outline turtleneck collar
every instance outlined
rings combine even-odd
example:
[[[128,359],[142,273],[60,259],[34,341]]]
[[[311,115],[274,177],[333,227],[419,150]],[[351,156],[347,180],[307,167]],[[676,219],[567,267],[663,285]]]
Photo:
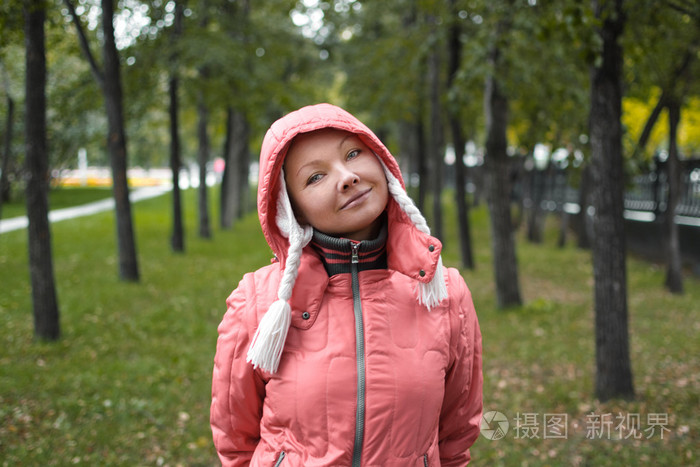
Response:
[[[352,246],[359,244],[358,254],[359,258],[358,267],[360,271],[375,269],[387,269],[387,263],[386,245],[387,233],[386,222],[382,227],[377,238],[372,240],[356,241],[349,239],[330,236],[318,231],[314,230],[311,246],[318,254],[329,276],[351,272],[352,252]]]

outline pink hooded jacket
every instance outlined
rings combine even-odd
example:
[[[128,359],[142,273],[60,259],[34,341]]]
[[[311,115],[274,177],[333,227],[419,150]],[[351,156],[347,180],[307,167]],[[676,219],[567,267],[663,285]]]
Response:
[[[292,320],[277,373],[268,373],[246,362],[246,354],[260,319],[275,300],[289,245],[275,223],[280,169],[290,141],[300,133],[331,127],[356,133],[398,179],[402,180],[398,165],[387,149],[365,125],[339,107],[322,104],[301,109],[275,122],[266,135],[261,152],[257,210],[265,237],[279,261],[246,275],[227,300],[228,309],[220,325],[213,376],[211,423],[215,447],[224,466],[462,466],[470,461],[469,448],[478,437],[482,407],[481,335],[470,293],[457,269],[444,268],[448,298],[430,310],[416,301],[417,283],[433,279],[441,249],[440,241],[419,231],[391,196],[387,208],[387,268],[359,271],[359,297],[353,297],[351,274],[328,275],[317,253],[309,245],[303,250],[299,272],[291,297]],[[354,315],[355,300],[360,300],[361,317]]]

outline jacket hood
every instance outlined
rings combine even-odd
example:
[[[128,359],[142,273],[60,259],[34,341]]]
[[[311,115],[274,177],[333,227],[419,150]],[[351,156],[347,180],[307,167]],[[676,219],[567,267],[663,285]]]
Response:
[[[440,255],[441,245],[437,239],[432,237],[426,221],[406,192],[399,168],[394,158],[372,131],[346,111],[326,103],[302,108],[287,115],[274,123],[265,136],[261,150],[258,191],[258,215],[266,239],[279,261],[283,273],[278,285],[277,298],[260,321],[247,355],[247,360],[255,366],[273,373],[277,371],[293,314],[290,300],[294,303],[296,281],[306,258],[315,255],[304,255],[303,250],[312,238],[312,226],[301,226],[295,219],[283,179],[280,175],[284,160],[291,142],[299,134],[326,128],[342,130],[355,134],[382,162],[390,196],[386,207],[388,236],[386,248],[388,269],[397,271],[411,277],[420,283],[416,289],[416,300],[429,310],[447,298],[448,294]]]
[[[280,173],[291,141],[299,134],[327,128],[342,130],[356,134],[383,162],[388,169],[400,182],[404,188],[404,182],[398,164],[386,147],[369,128],[348,112],[336,106],[325,103],[305,107],[290,113],[276,121],[266,133],[261,149],[257,201],[259,220],[267,242],[284,268],[289,241],[281,233],[276,223],[277,207],[280,185]]]

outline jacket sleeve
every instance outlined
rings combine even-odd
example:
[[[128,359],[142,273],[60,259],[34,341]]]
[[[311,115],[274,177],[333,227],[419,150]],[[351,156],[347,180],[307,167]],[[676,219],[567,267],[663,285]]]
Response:
[[[450,317],[452,329],[451,348],[451,364],[446,375],[444,400],[441,411],[439,439],[439,449],[442,466],[465,466],[471,461],[469,449],[478,438],[483,407],[482,398],[483,377],[482,372],[482,344],[480,330],[471,295],[463,279],[457,270],[450,268],[448,286],[450,290]]]
[[[223,466],[245,466],[249,464],[260,438],[260,422],[265,391],[264,383],[258,374],[246,360],[247,351],[255,324],[256,314],[255,294],[252,274],[244,278],[227,300],[227,311],[218,329],[219,334],[214,362],[210,419],[214,443]]]

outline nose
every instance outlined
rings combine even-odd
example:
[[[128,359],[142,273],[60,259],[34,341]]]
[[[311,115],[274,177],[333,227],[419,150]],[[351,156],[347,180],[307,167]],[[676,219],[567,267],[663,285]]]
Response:
[[[340,191],[344,191],[348,190],[352,186],[358,184],[360,180],[358,175],[352,171],[345,169],[343,169],[340,175],[339,181],[339,185],[338,187]]]

